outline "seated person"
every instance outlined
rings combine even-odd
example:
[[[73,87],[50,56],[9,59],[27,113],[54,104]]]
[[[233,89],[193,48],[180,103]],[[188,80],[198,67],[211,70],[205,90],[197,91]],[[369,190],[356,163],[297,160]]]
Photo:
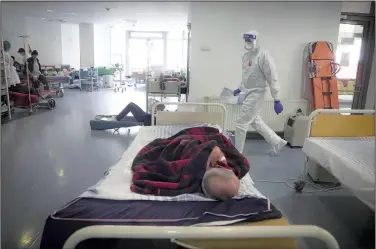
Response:
[[[44,86],[44,90],[49,90],[49,84],[46,77],[41,73],[41,66],[38,59],[38,53],[35,49],[31,54],[32,57],[28,58],[27,61],[27,70],[29,70],[29,73],[31,78],[33,82],[33,86],[36,88],[39,88],[41,82]]]
[[[69,74],[69,70],[65,68],[62,70],[62,75],[66,77],[70,77]]]
[[[16,70],[20,72],[22,67],[22,65],[18,62],[16,60],[14,56],[11,56],[11,59],[12,57],[14,64],[13,62],[13,66],[17,69]]]
[[[20,64],[25,65],[28,58],[29,58],[32,56],[28,53],[26,53],[24,48],[19,48],[18,52],[17,53],[21,56],[21,60]]]
[[[132,102],[131,102],[116,116],[116,120],[118,121],[122,120],[125,117],[130,113],[132,113],[133,117],[139,122],[143,123],[144,126],[151,126],[151,123],[152,115],[147,113],[144,111],[143,111],[141,107]],[[155,109],[158,110],[163,111],[165,107],[164,105],[160,105]]]

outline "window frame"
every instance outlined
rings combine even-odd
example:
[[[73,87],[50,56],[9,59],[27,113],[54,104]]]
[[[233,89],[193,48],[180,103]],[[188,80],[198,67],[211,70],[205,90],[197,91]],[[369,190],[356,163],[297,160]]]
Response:
[[[357,70],[357,75],[355,81],[354,92],[352,105],[352,109],[364,109],[365,107],[366,100],[368,88],[372,67],[375,39],[375,21],[371,14],[367,14],[349,13],[342,13],[340,23],[342,24],[363,25],[363,31],[362,44],[361,48],[360,57]],[[373,14],[374,12],[374,3],[371,7],[371,13],[373,8]]]

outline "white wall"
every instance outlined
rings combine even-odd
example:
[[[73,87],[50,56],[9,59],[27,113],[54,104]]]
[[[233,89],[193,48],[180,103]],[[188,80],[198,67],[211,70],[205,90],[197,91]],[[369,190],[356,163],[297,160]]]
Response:
[[[50,22],[34,18],[26,18],[26,22],[27,34],[29,37],[28,41],[32,49],[38,51],[38,59],[42,65],[62,65],[62,51],[61,28],[61,23],[57,22]]]
[[[95,66],[109,66],[111,63],[111,32],[109,26],[105,24],[94,24],[94,60]]]
[[[367,95],[366,100],[365,109],[375,109],[375,65],[376,67],[375,62],[376,52],[375,50],[373,60],[371,73],[368,87],[367,91]]]
[[[63,23],[61,26],[62,51],[62,64],[69,64],[71,67],[76,69],[80,67],[80,51],[79,30],[79,26],[78,24],[74,24]]]
[[[92,24],[81,23],[80,25],[79,23],[79,30],[80,50],[80,67],[93,67],[94,65],[94,25]]]
[[[62,52],[61,29],[60,23],[56,22],[51,22],[35,18],[25,18],[23,14],[17,9],[17,5],[10,3],[2,3],[1,15],[2,21],[2,27],[1,34],[4,40],[7,40],[11,42],[11,55],[15,56],[16,60],[20,60],[17,51],[20,47],[24,47],[23,43],[23,39],[18,36],[27,35],[29,36],[28,41],[32,49],[38,51],[41,64],[48,65],[60,65],[62,62]]]
[[[18,59],[17,52],[20,47],[24,47],[23,44],[23,39],[18,36],[22,35],[26,35],[26,21],[24,17],[16,12],[14,6],[10,3],[1,3],[1,17],[2,21],[1,26],[1,35],[4,40],[8,40],[11,44],[11,48],[10,53]]]
[[[254,29],[258,30],[260,34],[260,44],[269,51],[274,58],[279,76],[282,98],[300,99],[302,82],[302,68],[303,50],[308,41],[323,40],[329,41],[336,45],[338,36],[341,8],[341,2],[284,2],[212,3],[196,3],[192,3],[190,16],[192,23],[190,101],[200,100],[203,96],[218,96],[224,86],[235,89],[239,85],[241,78],[241,60],[244,50],[242,35],[246,31]],[[209,52],[200,51],[202,47],[210,48]]]
[[[351,2],[343,2],[342,5],[342,12],[359,13],[370,13],[371,3],[371,1],[355,1]]]

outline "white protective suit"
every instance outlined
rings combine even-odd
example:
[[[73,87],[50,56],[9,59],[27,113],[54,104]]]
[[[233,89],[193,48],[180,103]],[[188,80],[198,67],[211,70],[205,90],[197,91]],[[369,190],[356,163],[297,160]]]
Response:
[[[259,112],[264,102],[265,93],[268,87],[270,88],[271,94],[275,100],[279,100],[279,94],[280,88],[276,71],[273,60],[266,50],[264,50],[259,46],[258,41],[259,36],[257,31],[251,31],[247,34],[254,34],[256,39],[252,43],[246,43],[245,47],[246,51],[242,60],[242,80],[240,85],[241,95],[243,94],[243,101],[241,111],[238,120],[236,121],[235,142],[235,146],[241,153],[243,150],[247,132],[250,124],[272,147],[271,154],[278,154],[281,148],[286,145],[287,142],[279,137],[271,128],[267,126],[261,118]]]

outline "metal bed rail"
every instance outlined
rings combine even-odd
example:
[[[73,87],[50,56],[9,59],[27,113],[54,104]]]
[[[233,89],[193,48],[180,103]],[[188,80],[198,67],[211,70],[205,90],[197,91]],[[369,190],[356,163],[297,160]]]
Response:
[[[319,227],[310,225],[290,225],[285,227],[277,226],[233,226],[199,227],[152,226],[135,226],[95,225],[80,229],[71,235],[64,244],[63,249],[73,249],[81,242],[88,239],[98,238],[128,239],[220,239],[234,239],[257,238],[285,238],[306,237],[319,239],[325,243],[328,249],[339,249],[339,245],[335,238],[327,231]]]
[[[155,126],[155,121],[156,107],[162,104],[166,106],[167,105],[175,105],[179,107],[180,106],[203,106],[207,107],[210,106],[217,107],[222,110],[223,115],[222,116],[222,124],[220,124],[224,132],[225,130],[226,132],[226,120],[227,112],[226,108],[223,104],[215,103],[210,103],[190,102],[184,102],[186,103],[178,102],[160,102],[155,104],[154,104],[152,108],[152,126]]]
[[[147,92],[148,96],[158,96],[162,99],[164,97],[170,96],[173,97],[178,97],[179,101],[180,101],[182,93],[181,92],[182,87],[181,83],[175,82],[164,82],[166,88],[162,90],[160,87],[160,83],[156,81],[150,81],[148,80],[146,84],[147,84]]]

